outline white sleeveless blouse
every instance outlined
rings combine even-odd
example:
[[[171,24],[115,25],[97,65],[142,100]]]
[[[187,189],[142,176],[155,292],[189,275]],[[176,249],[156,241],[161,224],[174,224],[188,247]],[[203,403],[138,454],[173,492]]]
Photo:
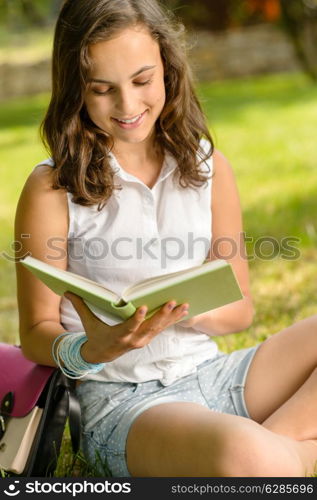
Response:
[[[205,186],[197,188],[182,188],[173,174],[177,166],[177,162],[170,154],[166,154],[160,174],[155,184],[151,189],[136,177],[126,172],[119,164],[113,154],[109,154],[111,165],[115,172],[115,185],[120,184],[123,189],[114,191],[110,199],[102,210],[98,211],[97,206],[85,207],[72,202],[72,195],[68,193],[69,222],[68,243],[68,270],[99,282],[118,294],[125,288],[141,280],[154,276],[177,271],[199,265],[206,259],[211,243],[211,178]],[[158,334],[146,347],[129,351],[115,360],[106,364],[103,370],[96,374],[89,375],[85,378],[100,381],[114,381],[141,382],[157,379],[164,385],[169,385],[177,379],[195,371],[197,365],[216,356],[218,349],[216,343],[205,334],[174,324]],[[61,323],[67,331],[77,332],[85,331],[78,315],[69,300],[63,297],[60,305]],[[212,175],[212,157],[202,167]],[[40,164],[54,165],[52,160],[46,160]],[[208,147],[208,143],[204,142],[204,147]]]

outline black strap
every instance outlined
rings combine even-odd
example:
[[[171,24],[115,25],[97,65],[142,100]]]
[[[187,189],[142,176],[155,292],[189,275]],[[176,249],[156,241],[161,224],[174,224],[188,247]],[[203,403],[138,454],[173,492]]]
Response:
[[[69,424],[71,437],[72,447],[74,454],[78,452],[80,448],[81,434],[81,411],[79,403],[75,393],[75,388],[68,385],[67,390],[68,394],[69,414]]]
[[[80,407],[76,397],[75,388],[75,381],[65,377],[60,370],[56,370],[47,385],[47,392],[45,396],[45,405],[38,431],[38,435],[33,444],[32,449],[31,458],[23,475],[26,477],[46,477],[52,475],[55,469],[60,450],[61,443],[67,417],[69,417],[69,424],[73,451],[75,454],[79,450],[80,444],[81,427],[80,422]]]
[[[1,440],[6,431],[7,422],[11,415],[12,409],[13,411],[14,401],[14,393],[12,392],[8,392],[3,398],[0,402],[0,440]]]

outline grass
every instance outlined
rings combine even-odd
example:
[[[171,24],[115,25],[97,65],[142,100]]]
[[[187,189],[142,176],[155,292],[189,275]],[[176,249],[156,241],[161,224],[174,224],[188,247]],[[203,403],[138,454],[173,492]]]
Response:
[[[274,238],[275,246],[275,259],[266,258],[272,251],[271,243],[262,249],[262,258],[258,257],[250,261],[251,286],[256,310],[254,324],[247,332],[218,339],[219,346],[229,350],[254,344],[293,322],[316,312],[315,301],[317,289],[315,274],[317,231],[316,221],[317,205],[317,154],[314,137],[317,124],[317,88],[303,74],[277,75],[208,84],[202,84],[198,89],[218,147],[231,161],[236,175],[243,211],[245,232],[255,242],[264,237]],[[284,251],[285,238],[292,238],[290,244],[296,247],[297,256],[293,260],[282,257],[291,255]],[[247,253],[254,255],[254,244],[249,244]]]
[[[7,342],[18,342],[17,328],[18,322],[15,293],[15,273],[13,263],[8,259],[13,255],[12,248],[14,239],[13,230],[15,208],[22,188],[27,176],[38,161],[47,155],[41,145],[38,133],[38,125],[43,116],[44,111],[48,98],[47,94],[29,98],[19,99],[1,103],[0,120],[0,163],[1,175],[0,198],[0,223],[2,230],[0,234],[0,291],[0,340]]]
[[[251,286],[256,312],[253,326],[244,332],[215,339],[222,350],[227,351],[254,345],[293,322],[316,312],[317,281],[315,277],[317,253],[316,247],[317,235],[316,219],[317,209],[317,150],[315,146],[315,132],[317,128],[317,88],[302,74],[282,74],[238,80],[201,84],[198,89],[217,147],[229,158],[235,172],[242,202],[245,230],[248,237],[254,239],[249,245]],[[12,253],[14,211],[19,195],[26,178],[36,163],[47,156],[39,140],[37,129],[48,101],[48,94],[1,103],[0,120],[0,165],[2,181],[0,187],[0,221],[2,230],[0,234],[1,253],[0,266],[0,341],[18,342],[18,320],[16,304],[14,267],[8,258]],[[68,430],[66,430],[61,454],[56,474],[60,476],[93,474],[80,455],[72,467]],[[268,258],[272,250],[272,244],[259,246],[259,238],[273,238],[275,248],[275,258]],[[295,247],[294,256],[286,247],[286,238],[294,238],[289,244]]]

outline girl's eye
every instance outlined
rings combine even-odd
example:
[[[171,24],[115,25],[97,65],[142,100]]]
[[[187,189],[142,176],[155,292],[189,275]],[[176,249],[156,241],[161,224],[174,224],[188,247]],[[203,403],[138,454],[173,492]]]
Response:
[[[142,86],[152,83],[152,80],[150,79],[142,82],[134,82],[135,85]]]
[[[108,89],[104,91],[100,91],[95,89],[92,90],[93,93],[97,95],[105,95],[111,93],[112,89],[113,90],[112,88],[108,88]]]
[[[92,89],[93,94],[100,96],[108,95],[109,94],[113,92],[114,92],[115,89],[113,87],[109,87],[108,89],[103,91],[95,89]],[[148,80],[140,82],[132,82],[137,86],[144,86],[152,83],[152,79],[148,79]]]

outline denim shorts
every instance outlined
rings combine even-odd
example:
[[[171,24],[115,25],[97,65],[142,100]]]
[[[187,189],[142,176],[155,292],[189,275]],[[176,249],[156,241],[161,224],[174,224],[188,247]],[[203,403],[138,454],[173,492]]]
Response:
[[[78,386],[76,390],[82,411],[82,447],[84,455],[96,476],[130,477],[126,462],[126,440],[132,423],[142,412],[153,406],[164,403],[182,401],[199,403],[215,412],[232,414],[250,418],[244,399],[244,389],[247,372],[254,355],[259,346],[235,351],[229,354],[218,353],[216,357],[199,365],[196,372],[182,378],[167,386],[162,385],[160,381],[156,380],[142,383],[85,381]]]

